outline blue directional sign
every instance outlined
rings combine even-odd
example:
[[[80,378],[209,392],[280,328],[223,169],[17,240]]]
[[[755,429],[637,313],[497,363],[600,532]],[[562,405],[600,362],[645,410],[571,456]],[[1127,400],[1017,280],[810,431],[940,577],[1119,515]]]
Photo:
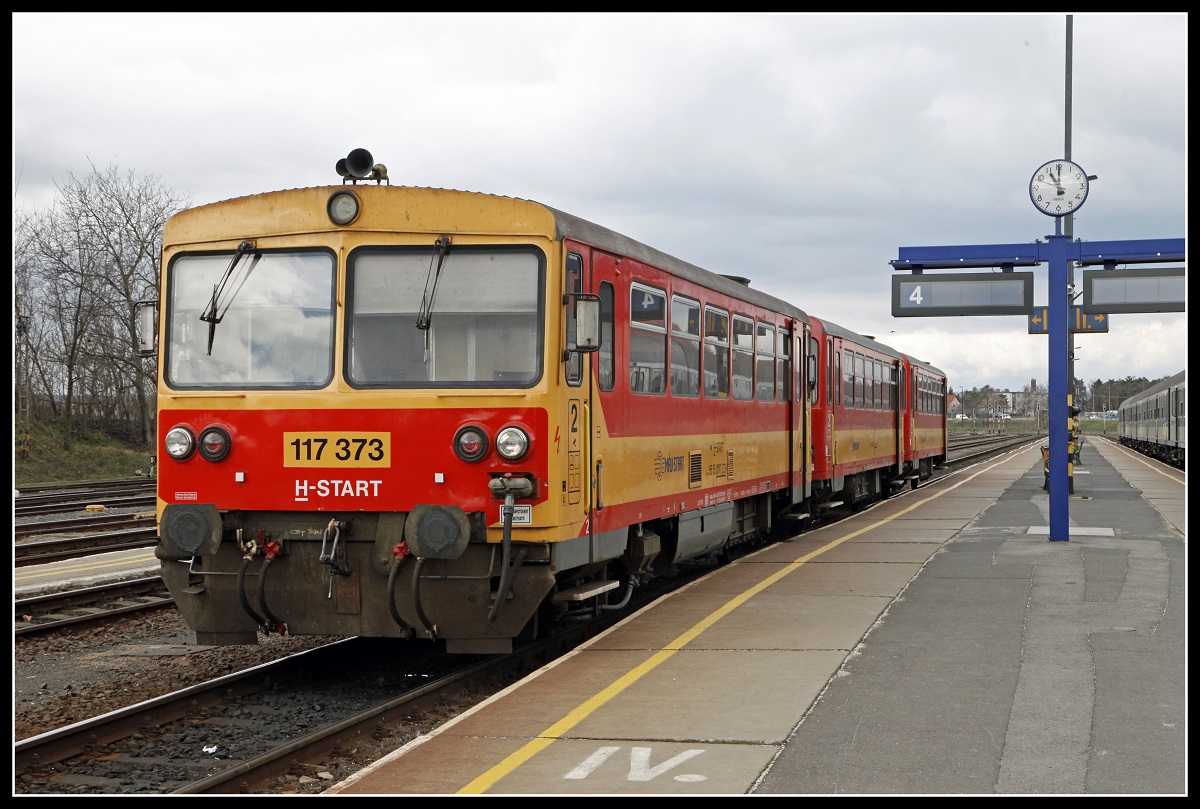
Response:
[[[1071,321],[1067,324],[1071,333],[1107,333],[1109,329],[1108,313],[1088,313],[1084,311],[1082,306],[1075,305],[1069,315]],[[1035,307],[1029,316],[1028,334],[1049,334],[1048,307]]]

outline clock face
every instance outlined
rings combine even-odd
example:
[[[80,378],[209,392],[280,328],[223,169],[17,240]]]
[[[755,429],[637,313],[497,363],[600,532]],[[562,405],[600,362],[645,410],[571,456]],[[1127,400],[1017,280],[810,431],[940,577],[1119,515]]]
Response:
[[[1068,160],[1061,159],[1047,162],[1036,170],[1030,182],[1029,191],[1032,202],[1042,212],[1051,216],[1064,216],[1072,213],[1082,206],[1088,194],[1089,182],[1086,174],[1080,166]]]

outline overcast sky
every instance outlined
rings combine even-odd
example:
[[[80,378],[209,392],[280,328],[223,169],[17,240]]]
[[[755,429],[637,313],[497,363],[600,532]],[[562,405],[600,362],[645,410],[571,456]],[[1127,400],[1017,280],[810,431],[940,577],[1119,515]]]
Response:
[[[199,204],[269,190],[341,183],[333,166],[353,148],[366,148],[388,168],[392,184],[462,189],[536,200],[601,224],[712,271],[749,277],[753,286],[942,367],[954,388],[1046,386],[1049,363],[1046,335],[1029,335],[1027,317],[891,317],[891,266],[901,247],[1032,242],[1054,233],[1054,220],[1034,209],[1027,188],[1035,167],[1067,153],[1097,180],[1073,224],[1074,237],[1087,241],[1186,237],[1187,15],[1075,14],[1068,75],[1067,15],[609,14],[155,14],[13,13],[13,207],[46,209],[67,177],[113,166],[150,178]],[[1076,335],[1076,376],[1085,380],[1167,376],[1186,368],[1186,314],[1112,315],[1109,333]],[[1035,305],[1047,304],[1047,268],[1035,268]],[[1071,96],[1069,142],[1066,111],[1068,78]]]

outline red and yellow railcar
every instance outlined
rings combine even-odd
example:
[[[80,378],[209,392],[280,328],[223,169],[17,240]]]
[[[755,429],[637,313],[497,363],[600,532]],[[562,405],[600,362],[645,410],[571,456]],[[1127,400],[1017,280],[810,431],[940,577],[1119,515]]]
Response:
[[[680,563],[725,553],[739,543],[764,541],[852,483],[852,495],[910,470],[901,378],[871,377],[872,403],[888,389],[886,408],[847,406],[840,376],[829,388],[826,339],[839,353],[858,350],[897,374],[908,373],[904,357],[750,287],[744,279],[711,273],[595,224],[533,201],[450,190],[393,186],[365,149],[338,163],[341,185],[270,192],[202,206],[175,215],[164,228],[161,297],[158,303],[159,556],[164,579],[201,644],[253,643],[264,633],[436,638],[451,652],[504,653],[515,640],[623,603],[634,587]],[[881,445],[866,455],[851,443]],[[820,448],[832,435],[833,455]]]
[[[915,486],[931,477],[934,468],[945,462],[947,441],[945,397],[946,374],[866,335],[860,335],[827,320],[813,317],[811,321],[812,353],[821,372],[812,408],[814,471],[814,510],[848,503],[856,506],[884,497],[903,486]]]

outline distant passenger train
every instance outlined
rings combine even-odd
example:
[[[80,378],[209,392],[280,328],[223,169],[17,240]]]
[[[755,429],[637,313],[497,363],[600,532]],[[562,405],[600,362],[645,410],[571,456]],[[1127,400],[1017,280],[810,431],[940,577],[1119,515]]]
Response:
[[[455,190],[391,186],[385,170],[363,149],[336,164],[342,184],[257,194],[184,210],[164,226],[161,282],[157,328],[159,382],[158,555],[166,584],[201,644],[255,643],[261,633],[438,638],[450,653],[507,653],[514,642],[625,603],[634,588],[678,565],[792,533],[837,503],[859,506],[917,484],[947,459],[946,375],[937,368],[750,287],[745,279],[706,271],[604,227],[536,202]]]
[[[1118,408],[1118,431],[1120,443],[1181,468],[1186,464],[1186,371],[1182,371],[1123,401]]]

